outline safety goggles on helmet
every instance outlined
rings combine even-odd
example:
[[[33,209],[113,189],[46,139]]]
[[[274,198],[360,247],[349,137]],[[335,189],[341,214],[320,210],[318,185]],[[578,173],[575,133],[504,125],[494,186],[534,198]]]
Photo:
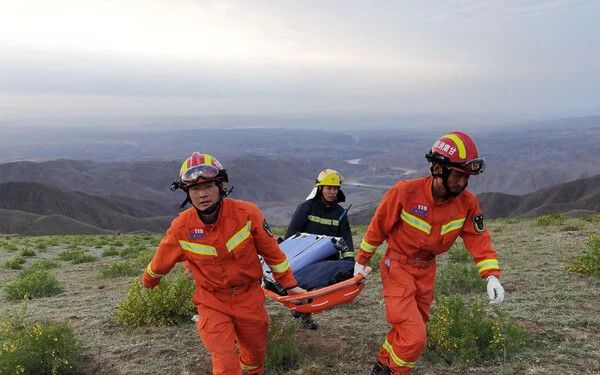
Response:
[[[181,177],[181,182],[186,185],[190,184],[195,183],[201,178],[205,180],[215,179],[219,174],[220,170],[211,165],[201,165],[192,167],[183,173]]]
[[[485,168],[485,158],[477,158],[473,159],[463,162],[451,162],[447,157],[436,152],[430,153],[425,156],[429,162],[435,162],[440,164],[457,170],[461,172],[473,175],[477,175],[483,172]]]
[[[473,175],[477,175],[483,172],[485,168],[485,160],[486,159],[482,158],[475,159],[460,163],[446,163],[450,168],[457,169],[463,172]]]

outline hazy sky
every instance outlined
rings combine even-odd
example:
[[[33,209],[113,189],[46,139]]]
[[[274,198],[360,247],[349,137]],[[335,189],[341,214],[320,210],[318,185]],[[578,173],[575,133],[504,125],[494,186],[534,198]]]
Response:
[[[299,1],[85,0],[0,0],[0,119],[37,117],[261,114],[321,115],[326,114],[403,114],[488,113],[513,116],[580,116],[600,113],[600,1],[422,1],[344,1],[303,0]]]

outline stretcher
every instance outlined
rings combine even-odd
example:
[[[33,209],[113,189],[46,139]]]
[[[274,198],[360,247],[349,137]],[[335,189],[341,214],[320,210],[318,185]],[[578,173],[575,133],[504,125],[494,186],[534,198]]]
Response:
[[[318,313],[343,303],[351,303],[356,296],[361,292],[367,279],[361,274],[354,277],[326,287],[300,294],[283,296],[278,294],[273,291],[263,287],[264,293],[277,302],[282,304],[291,311],[296,311],[302,313]],[[366,267],[365,271],[368,275],[372,271],[371,267]]]
[[[318,313],[343,303],[350,303],[363,289],[366,280],[361,274],[325,287],[313,290],[297,295],[290,296],[277,293],[277,285],[268,266],[263,261],[263,290],[266,295],[283,305],[290,310],[302,313]],[[341,251],[347,251],[347,247],[342,238],[304,233],[299,233],[280,243],[280,247],[286,255],[291,269],[294,274],[315,263],[330,258]],[[371,272],[371,268],[367,267],[367,274]]]

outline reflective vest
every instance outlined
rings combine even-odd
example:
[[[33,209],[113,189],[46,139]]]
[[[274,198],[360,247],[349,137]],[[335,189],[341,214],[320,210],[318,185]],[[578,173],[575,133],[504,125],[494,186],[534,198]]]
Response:
[[[330,207],[325,207],[319,196],[305,201],[297,207],[291,220],[284,238],[286,239],[299,232],[337,237],[342,237],[348,247],[348,251],[342,255],[343,258],[354,257],[354,250],[352,236],[348,220],[347,213],[343,207],[336,202]]]

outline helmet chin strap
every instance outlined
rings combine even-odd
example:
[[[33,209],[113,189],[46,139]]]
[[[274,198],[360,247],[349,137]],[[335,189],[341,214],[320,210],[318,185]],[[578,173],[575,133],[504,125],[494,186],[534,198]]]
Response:
[[[451,191],[447,183],[449,175],[451,174],[451,169],[441,164],[438,165],[440,165],[442,169],[442,173],[438,174],[434,173],[434,166],[432,165],[430,169],[431,175],[435,178],[441,178],[442,180],[442,184],[448,197],[457,197],[467,187],[468,183],[467,182],[463,188],[462,188],[460,192],[456,193]]]
[[[196,209],[198,213],[199,213],[202,215],[210,215],[214,213],[220,206],[222,199],[218,199],[220,200],[218,201],[207,208],[203,210]]]

